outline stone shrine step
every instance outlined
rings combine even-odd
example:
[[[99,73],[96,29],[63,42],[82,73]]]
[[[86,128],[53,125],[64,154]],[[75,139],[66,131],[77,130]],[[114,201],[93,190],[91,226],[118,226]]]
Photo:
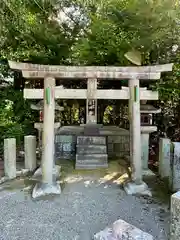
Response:
[[[107,149],[106,145],[77,145],[76,148],[76,153],[79,154],[107,154]]]
[[[108,166],[108,155],[106,154],[87,154],[81,155],[77,154],[76,157],[76,169],[92,169],[103,168],[107,168]]]
[[[77,163],[76,165],[76,169],[80,169],[78,170],[82,169],[89,170],[94,170],[100,168],[105,168],[103,169],[108,168],[108,164],[89,164],[91,165],[81,164]]]
[[[107,168],[108,166],[108,159],[106,141],[106,137],[98,136],[81,136],[77,137],[77,142],[76,153],[77,151],[76,158],[76,169],[88,169]]]
[[[76,154],[76,161],[82,161],[86,163],[91,162],[107,162],[108,158],[107,154]]]

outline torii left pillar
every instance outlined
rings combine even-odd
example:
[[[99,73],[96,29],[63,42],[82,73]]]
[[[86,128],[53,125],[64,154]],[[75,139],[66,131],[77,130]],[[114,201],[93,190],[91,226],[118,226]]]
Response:
[[[54,94],[55,86],[55,79],[51,77],[46,77],[44,80],[44,112],[43,129],[42,150],[42,182],[36,184],[36,185],[33,190],[32,197],[35,198],[46,195],[53,194],[60,194],[61,192],[61,188],[59,184],[57,184],[53,178],[53,174],[54,154],[54,127],[55,105],[55,98]]]

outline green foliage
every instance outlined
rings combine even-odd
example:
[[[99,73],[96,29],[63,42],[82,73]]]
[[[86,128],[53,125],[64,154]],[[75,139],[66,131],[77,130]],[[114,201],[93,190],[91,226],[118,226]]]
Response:
[[[105,65],[129,65],[128,61],[124,58],[124,54],[131,49],[139,49],[144,57],[144,64],[152,62],[167,62],[167,54],[170,54],[169,50],[172,48],[172,43],[174,42],[178,43],[179,37],[179,27],[177,23],[177,20],[179,16],[179,10],[174,1],[165,0],[157,1],[143,1],[135,0],[131,1],[113,0],[107,1],[96,1],[94,4],[96,10],[91,11],[87,8],[87,14],[89,19],[89,23],[87,31],[89,33],[80,38],[73,50],[75,63]],[[92,2],[90,1],[89,5],[92,6]]]
[[[11,0],[9,1],[1,1],[0,6],[1,11],[0,20],[0,52],[1,58],[8,59],[18,60],[23,61],[29,61],[39,63],[48,63],[55,64],[66,63],[68,54],[70,50],[73,43],[73,37],[71,34],[69,37],[69,31],[67,26],[65,25],[62,26],[58,21],[54,21],[57,15],[56,3],[59,1],[47,1],[39,0],[33,1]]]

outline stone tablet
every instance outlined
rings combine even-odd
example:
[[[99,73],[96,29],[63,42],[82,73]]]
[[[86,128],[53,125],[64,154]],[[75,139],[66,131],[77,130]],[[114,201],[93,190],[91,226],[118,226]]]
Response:
[[[153,236],[145,232],[126,222],[122,220],[118,220],[111,225],[113,226],[108,227],[104,230],[98,233],[94,236],[94,240],[153,240]]]
[[[171,170],[170,183],[172,184],[172,188],[171,190],[175,192],[175,191],[179,191],[180,189],[180,142],[176,142],[172,143],[174,144],[174,157],[171,162]]]
[[[75,158],[76,144],[76,136],[72,135],[59,135],[57,134],[55,138],[55,158],[58,159],[62,158],[63,159],[73,159]]]
[[[171,143],[170,139],[162,138],[160,139],[159,148],[159,174],[161,178],[169,177],[171,173],[170,162],[170,149]]]

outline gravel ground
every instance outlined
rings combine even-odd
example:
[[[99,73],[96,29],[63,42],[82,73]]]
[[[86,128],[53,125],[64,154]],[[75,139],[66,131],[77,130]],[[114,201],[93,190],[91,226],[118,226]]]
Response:
[[[3,240],[42,240],[92,240],[93,235],[118,219],[122,219],[151,234],[158,240],[167,240],[169,214],[164,207],[148,198],[137,197],[131,196],[127,196],[121,188],[116,183],[100,183],[98,179],[86,176],[81,178],[72,178],[65,185],[61,195],[57,197],[33,201],[27,193],[13,186],[12,189],[1,190],[0,195],[0,210],[1,214],[0,223],[0,239]]]

